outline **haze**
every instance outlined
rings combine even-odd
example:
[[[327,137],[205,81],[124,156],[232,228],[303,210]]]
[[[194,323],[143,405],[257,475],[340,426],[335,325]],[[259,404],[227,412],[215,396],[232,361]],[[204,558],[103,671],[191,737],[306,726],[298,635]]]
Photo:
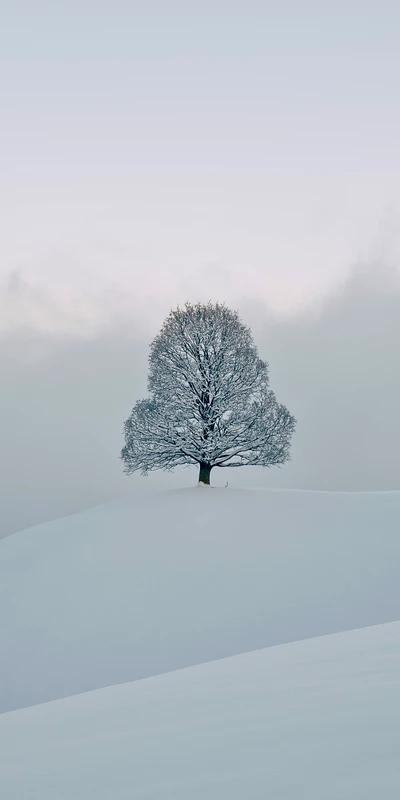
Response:
[[[148,346],[171,306],[186,300],[221,300],[238,309],[253,331],[261,356],[270,362],[271,386],[299,420],[290,464],[282,470],[243,470],[215,473],[214,481],[299,488],[361,490],[399,489],[400,391],[400,293],[399,274],[400,8],[396,2],[293,2],[114,3],[82,1],[56,4],[23,1],[3,4],[0,24],[1,92],[0,205],[2,234],[0,241],[0,535],[110,499],[138,486],[189,484],[196,478],[190,470],[127,480],[118,459],[122,425],[136,399],[146,392]]]

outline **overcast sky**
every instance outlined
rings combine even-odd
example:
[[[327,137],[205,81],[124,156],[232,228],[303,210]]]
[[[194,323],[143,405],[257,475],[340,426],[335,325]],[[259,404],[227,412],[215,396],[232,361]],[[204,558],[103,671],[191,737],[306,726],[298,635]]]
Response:
[[[400,5],[396,2],[266,2],[92,1],[13,0],[2,4],[0,26],[1,147],[0,152],[0,381],[0,530],[3,534],[36,521],[76,510],[124,492],[138,482],[121,477],[121,426],[136,398],[145,392],[148,345],[170,307],[186,300],[220,299],[237,308],[253,328],[260,355],[270,361],[271,385],[299,420],[291,465],[276,472],[235,471],[232,481],[312,488],[379,489],[399,488],[400,204]],[[191,481],[191,472],[161,481]]]

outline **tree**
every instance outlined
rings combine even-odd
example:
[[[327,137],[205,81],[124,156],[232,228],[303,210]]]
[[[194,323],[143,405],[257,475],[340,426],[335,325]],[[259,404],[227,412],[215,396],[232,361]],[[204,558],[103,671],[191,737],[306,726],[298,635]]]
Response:
[[[156,469],[171,470],[178,465],[199,464],[199,482],[209,485],[211,470],[215,467],[237,467],[247,465],[260,465],[266,467],[283,464],[290,459],[289,448],[296,421],[286,408],[278,403],[273,392],[269,389],[268,364],[260,359],[250,331],[241,321],[238,314],[222,304],[188,304],[171,312],[150,347],[148,388],[150,397],[137,402],[124,426],[125,445],[121,453],[127,475],[139,470],[144,474]]]

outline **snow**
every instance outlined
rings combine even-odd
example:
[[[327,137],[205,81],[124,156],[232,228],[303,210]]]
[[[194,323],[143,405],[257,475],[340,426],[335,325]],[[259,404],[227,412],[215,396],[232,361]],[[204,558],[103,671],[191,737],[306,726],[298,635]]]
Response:
[[[267,800],[378,800],[397,800],[400,794],[400,623],[394,623],[261,650],[144,680],[100,690],[6,714],[0,715],[0,793],[2,800],[176,800]]]
[[[183,490],[138,494],[54,522],[43,524],[0,541],[0,710],[4,711],[157,674],[272,645],[400,619],[400,587],[398,576],[400,549],[400,493],[354,494],[193,488]]]

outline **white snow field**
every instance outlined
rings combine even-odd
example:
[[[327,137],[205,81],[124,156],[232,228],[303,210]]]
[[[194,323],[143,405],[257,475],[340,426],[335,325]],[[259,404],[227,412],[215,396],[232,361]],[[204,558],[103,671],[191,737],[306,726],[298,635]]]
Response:
[[[139,494],[95,508],[75,516],[40,525],[0,541],[0,711],[6,711],[113,684],[120,683],[280,643],[396,620],[400,618],[400,492],[364,494],[198,488]]]
[[[0,720],[0,795],[3,800],[218,800],[397,800],[400,796],[400,623],[394,623],[270,648],[1,715]]]

